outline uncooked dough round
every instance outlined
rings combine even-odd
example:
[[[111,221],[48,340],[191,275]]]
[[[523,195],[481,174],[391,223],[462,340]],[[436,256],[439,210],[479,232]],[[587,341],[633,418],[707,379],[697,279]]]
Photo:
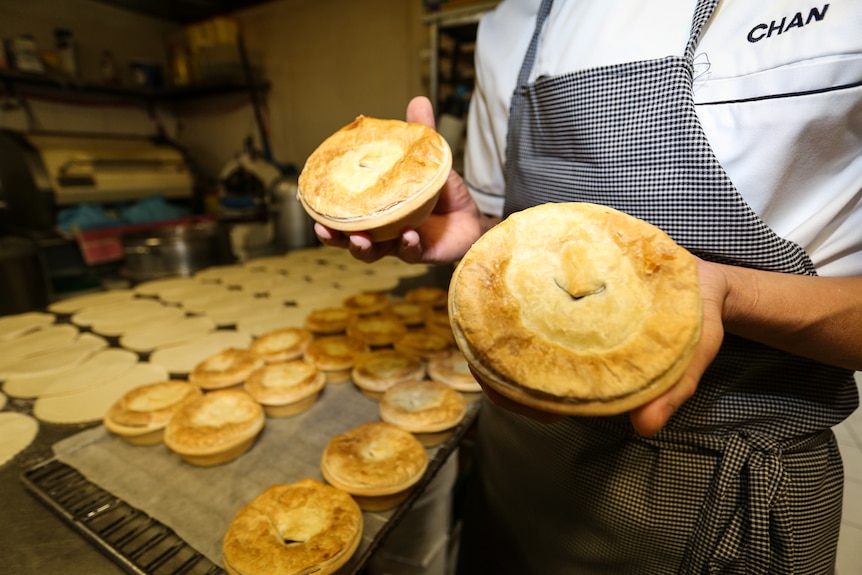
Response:
[[[3,465],[29,446],[35,438],[39,429],[39,422],[31,416],[15,412],[1,412],[0,417],[0,465]]]

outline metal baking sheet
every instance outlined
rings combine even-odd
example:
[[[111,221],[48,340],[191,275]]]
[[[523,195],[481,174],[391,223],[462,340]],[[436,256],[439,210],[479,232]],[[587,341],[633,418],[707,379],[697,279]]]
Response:
[[[78,532],[126,571],[134,575],[213,575],[225,573],[221,566],[196,549],[156,516],[132,505],[89,479],[78,469],[54,457],[22,473],[21,480],[27,489]],[[478,412],[478,405],[472,405],[465,419],[444,443],[429,449],[430,461],[427,471],[408,499],[395,509],[383,512],[365,512],[366,531],[362,543],[356,553],[340,572],[346,574],[359,574],[377,549],[421,495],[469,430]],[[80,434],[93,434],[98,431],[91,429]],[[259,486],[261,491],[267,486]]]

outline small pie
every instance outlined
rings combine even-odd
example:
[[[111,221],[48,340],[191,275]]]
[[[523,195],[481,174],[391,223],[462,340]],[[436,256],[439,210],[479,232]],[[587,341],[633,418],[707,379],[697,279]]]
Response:
[[[325,335],[337,334],[345,332],[350,321],[354,315],[352,311],[345,307],[327,307],[312,310],[305,319],[305,327],[315,334]]]
[[[364,394],[373,399],[379,400],[383,392],[398,383],[405,381],[420,380],[424,378],[426,373],[426,366],[419,358],[391,349],[382,349],[372,351],[361,356],[357,360],[352,370],[351,377],[354,383]]]
[[[379,411],[381,419],[415,435],[426,446],[437,445],[446,439],[450,434],[441,432],[450,431],[462,421],[467,411],[467,403],[461,394],[444,383],[431,380],[400,382],[387,390],[380,400]]]
[[[406,292],[404,296],[404,301],[412,303],[416,303],[431,307],[443,309],[447,308],[448,298],[447,290],[438,287],[428,286],[420,286],[411,289]]]
[[[421,304],[404,301],[397,301],[390,304],[386,312],[400,319],[407,327],[413,327],[422,326],[425,321],[425,316],[426,306]]]
[[[430,379],[443,383],[458,391],[466,393],[474,393],[481,392],[481,387],[470,369],[469,364],[461,351],[456,348],[442,356],[434,358],[428,362],[427,370]]]
[[[310,216],[315,220],[333,229],[344,231],[366,231],[375,242],[395,238],[406,228],[415,228],[430,214],[451,169],[452,157],[450,147],[440,134],[424,124],[359,116],[355,121],[332,134],[309,156],[299,177],[297,197]]]
[[[369,316],[358,316],[352,320],[347,329],[347,335],[366,341],[371,347],[379,347],[391,345],[407,333],[407,328],[401,320],[393,316],[387,315],[373,315]]]
[[[252,342],[250,350],[267,362],[280,362],[300,358],[313,338],[313,334],[308,329],[297,327],[286,327],[265,333]]]
[[[429,360],[446,354],[452,348],[453,344],[449,337],[445,335],[426,329],[418,329],[407,333],[393,344],[394,349],[406,354],[425,360]]]
[[[324,478],[332,485],[353,495],[363,510],[384,510],[396,506],[408,497],[413,486],[420,480],[428,465],[428,456],[424,447],[412,434],[386,422],[376,421],[360,425],[331,439],[324,451],[321,460],[321,468]]]
[[[363,531],[363,518],[361,509],[348,493],[309,478],[290,484],[270,486],[238,512],[230,523],[223,539],[222,553],[225,570],[231,575],[332,575],[352,557],[358,547]]]
[[[302,359],[290,360],[290,361],[267,364],[251,373],[244,385],[245,389],[256,401],[262,405],[266,414],[271,417],[282,417],[296,414],[309,408],[316,401],[326,382],[325,374],[316,366]]]
[[[231,347],[223,350],[211,356],[198,363],[189,374],[189,381],[201,388],[207,390],[230,387],[244,382],[251,372],[263,365],[265,360],[248,349],[236,348]]]
[[[265,414],[262,407],[244,389],[232,388],[212,391],[185,405],[175,412],[165,428],[164,442],[167,447],[178,454],[189,463],[200,466],[213,466],[225,463],[235,459],[250,449],[265,425]]]
[[[361,293],[349,297],[344,300],[343,305],[358,315],[365,315],[378,313],[386,309],[390,302],[390,298],[388,294],[384,293]]]
[[[656,226],[610,208],[588,203],[551,203],[515,213],[479,238],[455,269],[450,286],[450,315],[457,344],[482,382],[512,400],[540,410],[569,415],[610,415],[628,411],[653,399],[677,382],[689,364],[701,334],[702,314],[697,259]]]
[[[139,386],[127,392],[112,405],[105,414],[103,422],[107,430],[136,445],[151,445],[162,442],[164,429],[172,416],[178,409],[202,396],[200,388],[185,381],[177,380],[167,380]]]
[[[304,359],[316,366],[324,373],[328,382],[337,383],[349,380],[352,368],[359,357],[369,351],[369,346],[365,341],[346,335],[332,335],[317,338],[310,343],[305,352]]]

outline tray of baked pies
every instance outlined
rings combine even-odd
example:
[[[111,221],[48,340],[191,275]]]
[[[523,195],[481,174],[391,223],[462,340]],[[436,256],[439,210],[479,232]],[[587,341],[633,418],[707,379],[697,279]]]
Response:
[[[21,475],[26,488],[130,573],[357,573],[458,445],[477,413],[479,389],[454,341],[448,319],[446,283],[452,271],[385,260],[371,266],[353,261],[344,251],[320,247],[205,270],[194,277],[156,280],[128,289],[77,297],[55,303],[46,312],[6,322],[31,323],[0,342],[0,347],[17,350],[14,361],[5,356],[0,366],[4,395],[33,401],[32,419],[38,424],[93,423],[91,427],[53,445],[54,457]]]

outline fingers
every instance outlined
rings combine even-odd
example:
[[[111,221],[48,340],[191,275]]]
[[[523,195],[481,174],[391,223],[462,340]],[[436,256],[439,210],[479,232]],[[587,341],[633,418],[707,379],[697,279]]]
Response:
[[[676,411],[694,392],[693,387],[689,392],[687,388],[677,384],[663,395],[641,407],[630,412],[630,420],[635,431],[640,435],[646,437],[651,437],[657,434],[667,423]]]
[[[407,122],[415,122],[425,124],[435,129],[435,120],[433,108],[429,99],[423,96],[416,96],[408,104],[406,115]]]

